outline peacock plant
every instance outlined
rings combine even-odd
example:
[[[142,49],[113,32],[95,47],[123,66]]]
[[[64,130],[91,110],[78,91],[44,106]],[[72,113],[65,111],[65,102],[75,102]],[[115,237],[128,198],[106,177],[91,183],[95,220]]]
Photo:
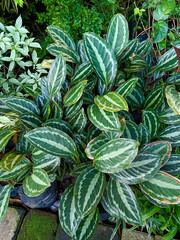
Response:
[[[70,36],[62,30],[54,26],[48,27],[48,31],[55,42],[46,48],[55,58],[54,62],[47,60],[44,65],[51,65],[48,76],[41,80],[41,95],[36,96],[34,100],[13,97],[2,99],[1,105],[2,125],[0,136],[0,152],[4,149],[10,138],[17,139],[16,148],[10,153],[6,153],[1,160],[0,180],[10,181],[0,192],[0,218],[2,218],[7,207],[11,188],[18,182],[22,182],[25,193],[29,196],[36,196],[41,193],[56,179],[61,181],[67,172],[72,176],[76,178],[76,182],[68,187],[63,194],[59,206],[59,214],[60,222],[65,232],[71,236],[73,240],[86,240],[91,239],[97,227],[99,220],[99,207],[103,207],[110,215],[116,219],[116,228],[111,238],[112,240],[122,220],[134,226],[142,225],[142,216],[140,207],[136,195],[141,191],[153,205],[164,206],[180,203],[180,181],[177,177],[180,173],[180,156],[177,152],[180,145],[180,117],[179,112],[174,110],[179,108],[179,103],[176,96],[170,99],[173,104],[169,104],[170,100],[165,98],[169,86],[173,87],[174,70],[178,65],[178,59],[173,48],[160,57],[155,66],[151,54],[151,43],[149,39],[140,43],[138,39],[130,40],[127,21],[121,14],[117,14],[110,21],[106,40],[93,33],[85,33],[82,41],[78,41],[77,46]],[[180,79],[178,74],[175,79]]]

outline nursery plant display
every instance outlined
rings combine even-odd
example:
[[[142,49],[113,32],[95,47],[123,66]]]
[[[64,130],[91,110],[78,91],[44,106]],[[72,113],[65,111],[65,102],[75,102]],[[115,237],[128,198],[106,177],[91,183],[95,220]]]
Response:
[[[16,21],[14,26],[6,26],[0,22],[0,95],[8,95],[27,96],[32,95],[32,92],[36,91],[37,93],[40,92],[40,82],[42,75],[47,73],[47,71],[41,67],[37,60],[39,60],[37,56],[36,50],[32,50],[35,49],[41,48],[39,43],[34,42],[34,38],[28,38],[28,30],[22,26],[22,19],[20,15]]]
[[[153,204],[158,206],[175,205],[180,204],[180,186],[179,173],[180,155],[177,154],[180,143],[180,95],[178,88],[180,77],[176,72],[179,64],[176,52],[180,48],[180,44],[173,47],[160,57],[155,65],[151,56],[151,44],[148,39],[140,43],[138,39],[129,40],[129,33],[127,21],[122,14],[116,14],[110,22],[105,40],[94,33],[88,32],[84,34],[84,38],[76,44],[68,34],[56,26],[49,26],[48,30],[54,42],[48,46],[47,50],[55,57],[47,76],[41,79],[41,94],[35,95],[31,99],[12,97],[2,97],[0,111],[1,116],[0,151],[3,151],[0,166],[0,180],[4,181],[4,186],[0,193],[0,220],[4,215],[8,204],[11,188],[18,183],[22,183],[25,194],[31,197],[36,196],[45,191],[55,179],[62,180],[67,171],[71,176],[77,178],[76,182],[68,187],[63,194],[59,206],[59,216],[62,227],[74,240],[91,239],[97,227],[99,220],[99,208],[103,207],[110,215],[116,219],[116,227],[111,240],[116,232],[122,220],[133,226],[143,225],[141,207],[136,197],[140,192]],[[7,143],[12,136],[17,146],[10,152],[4,152]],[[43,64],[49,64],[48,60]]]

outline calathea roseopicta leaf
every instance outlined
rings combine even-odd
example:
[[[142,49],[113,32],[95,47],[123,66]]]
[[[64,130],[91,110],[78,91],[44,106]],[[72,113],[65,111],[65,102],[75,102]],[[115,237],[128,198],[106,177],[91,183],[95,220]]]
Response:
[[[65,108],[65,116],[66,120],[68,118],[74,117],[72,116],[75,115],[79,110],[82,106],[83,105],[83,101],[81,98],[79,101],[69,107]]]
[[[172,125],[167,127],[161,131],[160,132],[158,138],[161,140],[169,141],[173,147],[176,146],[180,146],[180,124],[176,124],[178,125]]]
[[[139,142],[135,141],[137,140],[127,139],[122,138],[120,139],[114,139],[106,143],[99,148],[98,149],[95,154],[94,159],[94,167],[98,169],[99,171],[107,173],[116,173],[121,171],[130,165],[130,164],[135,158],[137,154],[138,150]]]
[[[110,92],[102,96],[96,96],[94,100],[95,104],[100,108],[105,110],[109,112],[117,112],[123,110],[129,111],[128,110],[128,106],[126,100],[119,94],[115,92]]]
[[[166,87],[165,92],[166,97],[168,104],[173,110],[175,113],[180,115],[180,92],[176,91],[175,87],[174,85],[170,85]]]
[[[162,168],[161,170],[173,176],[178,176],[180,173],[180,154],[172,154],[171,153],[170,158],[167,162]]]
[[[159,115],[159,119],[161,123],[162,122],[166,124],[172,125],[176,124],[180,124],[180,115],[175,113],[172,109],[172,108],[168,106],[168,107],[163,110]]]
[[[87,78],[93,71],[93,69],[91,63],[88,61],[84,62],[78,67],[78,68],[75,72],[72,78],[71,79],[71,84],[73,85],[82,80],[88,79]]]
[[[137,140],[139,143],[141,139],[140,138],[140,131],[138,126],[135,122],[131,121],[126,121],[126,124],[125,129],[122,135],[122,138],[127,138]]]
[[[106,178],[105,174],[98,171],[93,167],[88,167],[88,168],[81,172],[81,173],[77,179],[76,182],[74,189],[75,203],[75,207],[78,214],[81,218],[85,217],[86,216],[95,209],[100,200],[106,184]]]
[[[161,105],[164,98],[164,88],[163,86],[159,86],[154,89],[154,90],[149,93],[145,100],[144,105],[144,109],[147,110],[149,109],[154,110],[158,109]]]
[[[11,190],[12,186],[11,184],[8,184],[4,186],[0,191],[0,223],[5,214],[8,206],[10,195]]]
[[[38,128],[36,127],[41,127],[42,123],[42,119],[38,116],[33,114],[22,114],[20,117],[20,119],[22,123],[26,128],[31,129]]]
[[[92,161],[88,162],[90,161],[83,163],[82,163],[76,166],[75,167],[70,173],[70,174],[72,177],[76,177],[77,178],[81,173],[83,171],[87,168],[91,166],[92,166]]]
[[[9,152],[4,155],[1,160],[1,163],[0,164],[2,169],[6,171],[11,172],[15,167],[21,163],[25,156],[26,155],[19,152],[15,151],[16,152]]]
[[[0,131],[0,152],[5,148],[7,144],[10,139],[16,132],[16,130],[12,129],[4,129]]]
[[[117,69],[117,63],[115,55],[113,51],[109,46],[104,39],[100,37],[93,33],[88,33],[84,34],[84,42],[86,53],[94,69],[94,70],[103,83],[107,85],[114,81],[116,75]]]
[[[151,136],[152,139],[156,137],[158,133],[158,130],[160,125],[158,117],[156,112],[152,110],[143,110],[142,113],[142,121],[143,125],[144,125],[149,129]]]
[[[150,132],[148,128],[146,127],[148,126],[146,126],[141,123],[139,126],[140,133],[141,145],[144,145],[149,143],[151,139],[150,134]]]
[[[69,119],[69,123],[72,127],[75,132],[82,132],[85,127],[87,122],[87,118],[85,112],[84,113],[84,108],[81,109],[81,110],[76,113],[73,117]]]
[[[125,82],[120,85],[115,91],[121,95],[122,97],[126,97],[132,92],[136,85],[136,83],[138,80],[138,78],[134,77],[131,78]]]

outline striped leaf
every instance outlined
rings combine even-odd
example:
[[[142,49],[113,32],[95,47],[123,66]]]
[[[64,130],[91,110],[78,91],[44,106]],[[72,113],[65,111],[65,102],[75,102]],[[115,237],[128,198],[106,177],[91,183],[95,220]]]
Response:
[[[83,62],[84,62],[88,61],[88,57],[87,57],[84,45],[84,41],[83,40],[79,40],[77,44],[77,49],[82,61]]]
[[[180,146],[180,124],[175,125],[169,126],[162,130],[159,134],[159,139],[162,140],[169,141],[173,147],[178,146]]]
[[[96,151],[94,158],[94,167],[98,169],[99,171],[107,173],[116,173],[121,171],[130,165],[131,162],[133,161],[137,154],[138,150],[139,143],[135,140],[130,139],[126,139],[120,138],[122,139],[114,139],[103,145]]]
[[[144,125],[149,129],[150,133],[152,139],[156,137],[158,132],[159,127],[160,123],[159,125],[159,120],[157,115],[155,111],[151,110],[143,110],[142,113],[142,121],[143,125]]]
[[[156,175],[159,170],[161,166],[161,160],[159,155],[157,154],[145,152],[137,155],[137,156],[130,165],[130,166],[121,172],[113,174],[110,175],[112,179],[113,179],[121,183],[130,184],[136,184],[142,182],[147,181],[153,177],[155,175]]]
[[[127,138],[137,140],[139,143],[141,139],[140,138],[140,131],[138,125],[132,121],[126,121],[126,124],[125,129],[122,135],[122,138]]]
[[[141,42],[140,43],[137,50],[137,54],[141,55],[144,54],[149,54],[151,50],[152,46],[151,41],[150,39],[147,39]]]
[[[1,222],[5,214],[8,207],[8,206],[10,195],[11,190],[12,186],[11,184],[7,184],[9,185],[5,185],[0,191],[0,222]]]
[[[125,82],[120,85],[115,91],[121,95],[122,97],[126,97],[132,92],[136,85],[136,83],[138,80],[138,78],[134,77],[131,78]]]
[[[121,110],[123,111],[118,112],[118,114],[120,117],[124,117],[126,119],[124,120],[134,121],[134,119],[130,113],[126,111],[125,111]]]
[[[125,129],[126,125],[126,122],[124,117],[120,116],[119,115],[120,130],[119,132],[104,132],[103,134],[110,140],[118,138],[120,138],[120,137],[123,133]]]
[[[3,170],[10,172],[18,165],[21,163],[25,156],[25,154],[20,153],[16,151],[14,152],[9,152],[4,155],[1,160],[0,165]]]
[[[88,106],[87,113],[90,120],[95,126],[103,131],[114,131],[118,132],[122,130],[120,130],[120,125],[119,120],[117,114],[112,112],[108,112],[104,110],[99,108],[97,105],[93,104],[93,105]]]
[[[60,159],[59,157],[48,154],[46,154],[43,159],[36,161],[34,161],[34,163],[33,167],[40,168],[44,170],[49,174],[47,175],[54,173],[60,165]]]
[[[118,63],[121,63],[127,61],[131,55],[137,51],[139,43],[139,40],[137,39],[132,39],[134,40],[130,40],[124,51],[118,56]]]
[[[91,240],[97,228],[100,217],[99,211],[97,207],[95,210],[86,217],[82,219],[75,234],[72,239],[73,240]]]
[[[142,91],[139,87],[136,86],[133,90],[126,98],[126,100],[129,106],[130,105],[132,107],[137,108],[142,107],[143,104],[145,99],[144,96],[143,92]]]
[[[146,126],[141,123],[139,126],[140,133],[141,145],[144,145],[149,143],[151,139],[150,134],[150,132],[148,128],[146,127],[148,126]]]
[[[85,90],[84,89],[83,96],[83,102],[85,105],[89,105],[94,103],[94,99],[95,97],[94,93],[90,90],[91,91]]]
[[[128,23],[127,22],[125,18],[122,14],[116,14],[111,20],[109,25],[106,39],[107,43],[109,43],[114,51],[116,56],[118,56],[126,47],[128,43],[129,37]]]
[[[11,171],[12,172],[4,171],[4,170],[0,168],[0,181],[9,180],[16,178],[19,176],[23,176],[23,178],[25,177],[28,172],[28,175],[31,169],[31,165],[30,161],[24,158],[22,162]]]
[[[117,112],[123,110],[124,110],[128,111],[128,107],[127,103],[123,97],[119,94],[115,92],[110,92],[105,95],[101,97],[102,96],[96,96],[94,100],[95,104],[100,108],[105,110],[109,112]]]
[[[156,200],[150,197],[149,195],[145,194],[146,193],[142,191],[145,197],[154,205],[162,208],[169,207],[169,204],[167,204],[163,203],[156,199]]]
[[[88,79],[87,78],[93,71],[93,69],[91,63],[88,61],[84,62],[78,67],[78,68],[75,72],[72,78],[71,79],[71,85],[73,85],[82,80]]]
[[[173,176],[177,176],[180,175],[180,154],[172,154],[171,153],[170,158],[167,162],[162,168],[161,170]]]
[[[84,42],[86,53],[94,69],[94,70],[103,83],[107,85],[114,81],[116,75],[117,69],[117,63],[114,52],[112,50],[109,46],[105,41],[105,40],[93,33],[88,33],[84,34]]]
[[[120,85],[125,82],[126,78],[126,74],[122,71],[117,71],[116,79],[115,86],[118,87]],[[121,93],[120,95],[122,95]]]
[[[52,129],[45,127],[41,127],[43,128],[38,128],[31,131],[26,134],[25,136],[30,143],[34,146],[41,150],[50,154],[62,157],[73,157],[77,154],[77,150],[74,142],[71,137],[70,138],[67,134],[60,130],[56,129]]]
[[[63,55],[64,59],[68,62],[72,62],[78,64],[80,63],[80,58],[78,54],[75,50],[71,49],[72,48],[62,46],[56,43],[55,43],[48,45],[47,50],[49,53],[56,57],[60,55],[61,54]]]
[[[180,180],[162,171],[159,171],[153,178],[148,181],[141,183],[140,185],[143,191],[144,192],[153,199],[158,200],[163,203],[170,204],[179,204],[180,202]]]
[[[0,114],[3,115],[12,111],[11,108],[10,108],[7,106],[0,100]]]
[[[88,130],[87,137],[87,142],[89,142],[93,139],[98,136],[102,133],[101,130],[92,125],[92,127]]]
[[[27,140],[24,136],[28,131],[29,130],[26,130],[22,131],[18,138],[16,145],[16,150],[22,153],[27,153],[25,154],[30,153],[31,153],[33,148],[32,146]]]
[[[65,107],[70,106],[76,103],[81,97],[83,93],[84,88],[87,83],[87,80],[84,80],[78,83],[69,90],[64,97],[63,102]]]
[[[24,127],[28,129],[32,129],[36,128],[41,127],[42,123],[42,119],[38,116],[33,114],[22,114],[20,117],[20,119]]]
[[[73,115],[77,113],[79,111],[83,104],[83,100],[81,98],[79,101],[69,107],[65,108],[65,118],[67,119],[73,117]]]
[[[73,136],[73,130],[70,124],[69,123],[62,120],[56,119],[51,119],[47,120],[44,124],[43,122],[43,127],[47,127],[54,128],[58,129],[66,133],[67,134],[71,137]]]
[[[89,142],[85,151],[88,158],[90,159],[94,159],[95,154],[98,149],[103,145],[109,141],[109,139],[104,135],[103,134],[99,135],[98,137],[96,137]]]
[[[55,26],[51,26],[53,25],[49,26],[48,27],[47,29],[50,35],[55,42],[63,46],[73,48],[71,49],[76,50],[76,46],[73,40],[69,34],[68,34],[63,30]]]
[[[48,176],[46,172],[42,169],[33,167],[33,172],[30,176],[26,177],[24,181],[23,182],[23,189],[25,194],[29,197],[34,197],[39,195],[45,191],[50,185],[50,181]]]
[[[59,91],[66,78],[66,66],[65,61],[62,55],[60,53],[55,59],[52,64],[50,70],[48,74],[47,85],[47,89],[49,94],[51,98],[55,96]]]
[[[117,210],[116,206],[115,206],[111,204],[110,203],[109,194],[108,196],[107,190],[107,186],[106,188],[101,199],[101,203],[105,211],[109,213],[111,216],[116,217],[117,215]]]
[[[175,87],[174,85],[170,85],[166,87],[165,92],[166,97],[168,105],[172,108],[175,113],[180,115],[180,92],[176,91]]]
[[[83,171],[78,177],[74,188],[75,204],[76,211],[77,211],[79,216],[82,218],[86,216],[94,210],[99,202],[106,185],[106,178],[105,174],[98,171],[94,168],[93,167],[89,167]]]
[[[5,148],[7,144],[10,139],[16,132],[14,129],[4,129],[0,131],[0,152]]]
[[[92,166],[92,162],[84,162],[86,163],[82,163],[74,167],[74,169],[70,172],[70,176],[77,178],[81,173],[83,171],[89,167]]]
[[[73,117],[69,119],[69,123],[72,127],[75,132],[82,132],[85,127],[87,122],[87,118],[85,112],[84,113],[84,108],[83,108],[77,112]]]
[[[81,219],[78,215],[75,208],[75,200],[73,194],[74,186],[72,183],[64,192],[61,198],[59,206],[59,217],[61,225],[64,230],[69,236],[73,237],[74,233],[75,234]]]
[[[126,184],[122,183],[120,183],[111,179],[110,179],[109,183],[108,181],[107,191],[110,203],[116,210],[116,218],[121,218],[128,223],[132,225],[141,225],[142,223],[141,211],[139,205],[133,192],[130,187]]]
[[[87,85],[85,86],[85,90],[89,91],[94,89],[97,83],[97,80],[99,80],[95,77],[90,77],[92,78],[88,79]]]
[[[171,125],[176,124],[180,124],[180,115],[175,113],[172,109],[173,108],[170,108],[169,106],[163,110],[159,115],[159,118],[160,122],[164,122],[163,123]]]
[[[163,100],[164,100],[164,87],[160,86],[159,86],[154,89],[154,90],[149,93],[145,100],[144,105],[144,109],[148,110],[149,109],[154,110],[158,109],[161,105]]]
[[[40,111],[36,104],[33,101],[22,98],[12,97],[11,97],[5,101],[5,104],[14,111],[19,113],[21,114],[26,113],[26,114],[28,113],[38,115],[40,115]]]
[[[80,132],[82,133],[78,133],[74,134],[74,138],[77,149],[79,154],[79,158],[81,159],[81,162],[85,162],[89,161],[89,160],[86,155],[85,153],[85,149],[87,144],[87,136],[86,132]]]

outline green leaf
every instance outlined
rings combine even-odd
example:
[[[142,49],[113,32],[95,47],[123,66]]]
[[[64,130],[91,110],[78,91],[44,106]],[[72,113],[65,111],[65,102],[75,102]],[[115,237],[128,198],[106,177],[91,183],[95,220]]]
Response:
[[[43,170],[42,169],[33,167],[33,172],[30,176],[26,177],[24,181],[23,182],[23,189],[25,194],[29,197],[34,197],[39,195],[45,191],[51,184],[50,183],[49,178],[46,172]]]
[[[161,20],[159,21],[154,23],[154,25],[153,25],[155,28],[156,29],[154,35],[154,43],[157,43],[163,40],[167,34],[168,30],[168,24],[165,22]]]
[[[145,100],[144,104],[144,108],[145,110],[149,109],[154,110],[158,109],[161,105],[163,100],[164,100],[164,87],[160,86],[159,86],[154,89],[154,90],[149,93]]]
[[[170,158],[167,162],[162,168],[161,170],[173,176],[177,176],[180,175],[180,154],[172,154],[171,153]]]
[[[23,126],[28,129],[32,129],[36,128],[41,127],[42,123],[42,119],[38,116],[33,114],[22,114],[20,117],[20,119],[22,123]]]
[[[125,49],[126,50],[122,52],[118,57],[118,63],[121,63],[127,61],[131,55],[137,51],[139,43],[139,40],[137,39],[133,39],[132,41],[131,39]]]
[[[135,140],[130,139],[126,139],[120,138],[122,139],[114,139],[103,145],[96,151],[94,158],[94,167],[98,169],[99,171],[107,173],[116,173],[121,171],[130,165],[131,162],[133,161],[137,154],[138,150],[139,143]]]
[[[162,20],[166,20],[174,10],[176,6],[176,2],[173,0],[169,0],[165,2],[160,4],[155,10],[153,13],[153,16],[156,21]]]
[[[110,203],[114,208],[116,212],[116,218],[121,218],[128,223],[132,225],[141,225],[142,223],[141,211],[139,205],[133,192],[129,186],[123,183],[120,183],[111,179],[110,179],[109,183],[108,181],[107,191]]]
[[[78,215],[75,208],[75,200],[73,194],[74,187],[72,183],[64,192],[61,198],[59,206],[59,216],[61,225],[66,233],[72,237],[75,234],[81,219]]]
[[[70,176],[77,178],[81,173],[83,171],[89,167],[92,166],[93,163],[91,162],[84,162],[86,163],[82,163],[74,167],[74,169],[70,172]]]
[[[7,144],[10,139],[16,132],[14,129],[4,129],[0,131],[0,152],[5,148]]]
[[[72,78],[71,79],[71,84],[73,85],[82,80],[88,79],[87,78],[93,71],[93,69],[91,63],[88,61],[84,62],[78,67],[78,68],[75,72]]]
[[[86,216],[94,210],[99,202],[106,185],[106,178],[105,174],[98,171],[94,168],[92,167],[88,167],[88,168],[81,172],[81,173],[77,179],[74,189],[75,202],[75,206],[76,210],[81,218],[85,217]]]
[[[62,85],[64,82],[66,78],[66,66],[65,61],[62,55],[60,53],[55,59],[52,64],[50,70],[48,74],[47,85],[47,89],[49,94],[51,98],[55,96],[59,91],[61,89]]]
[[[136,86],[133,90],[126,98],[126,100],[129,106],[130,105],[132,107],[137,108],[142,107],[143,104],[145,99],[144,100],[144,95],[142,91],[139,87]]]
[[[95,126],[103,131],[114,131],[119,132],[121,131],[120,126],[119,120],[117,114],[113,112],[108,112],[104,110],[99,108],[97,105],[93,104],[93,105],[88,106],[87,113],[90,120]]]
[[[167,141],[169,141],[173,147],[176,146],[180,146],[180,124],[175,125],[169,126],[162,130],[159,134],[159,139]]]
[[[175,113],[180,115],[180,93],[177,91],[176,90],[174,85],[170,85],[166,87],[165,92],[165,93],[167,100],[168,105],[172,108]]]
[[[114,52],[112,50],[106,42],[105,40],[93,33],[88,33],[84,34],[84,43],[86,52],[89,59],[94,69],[94,70],[103,83],[107,85],[114,81],[116,75],[117,69],[117,63]]]
[[[122,97],[126,97],[132,92],[136,85],[136,83],[138,80],[138,78],[134,77],[131,78],[125,82],[120,85],[115,91],[121,95]]]
[[[73,40],[70,35],[69,35],[63,30],[55,26],[51,26],[53,25],[49,26],[48,27],[47,29],[50,35],[55,42],[65,47],[68,47],[74,49],[72,50],[76,50],[76,46]]]
[[[56,129],[52,129],[45,127],[41,127],[43,128],[38,128],[31,131],[26,134],[25,136],[30,143],[34,146],[41,150],[50,154],[62,157],[73,157],[77,154],[77,150],[74,142],[71,137],[70,138],[67,134],[60,130]]]
[[[110,92],[105,95],[101,97],[102,96],[96,96],[94,100],[95,104],[100,108],[105,110],[109,112],[117,112],[123,110],[124,110],[128,111],[128,107],[127,103],[123,97],[119,94],[115,92]]]
[[[33,101],[22,98],[12,97],[8,98],[10,99],[5,100],[5,104],[14,111],[17,112],[21,114],[25,113],[25,114],[29,113],[31,114],[40,115],[40,111],[36,104]]]
[[[140,185],[143,191],[144,192],[149,196],[154,199],[159,201],[163,203],[170,204],[179,204],[180,202],[180,180],[162,171],[159,171],[153,178],[148,181],[141,183]]]
[[[118,56],[126,47],[128,43],[129,37],[129,35],[128,24],[125,18],[122,14],[116,14],[111,20],[109,25],[106,40],[108,42],[114,51],[116,56]]]
[[[32,152],[32,150],[33,147],[32,146],[27,140],[24,136],[28,131],[29,130],[25,130],[21,132],[18,138],[16,145],[16,150],[22,153],[27,153],[25,154],[30,153]]]
[[[152,139],[156,137],[158,132],[159,127],[160,123],[159,125],[159,120],[157,115],[155,111],[151,110],[143,110],[142,113],[142,123],[149,129],[151,136]]]
[[[69,90],[64,97],[63,102],[65,107],[66,106],[70,106],[76,103],[81,97],[83,93],[84,88],[87,83],[87,80],[84,80],[78,83]]]
[[[141,139],[140,138],[140,131],[138,125],[132,121],[126,121],[126,124],[125,129],[122,135],[122,138],[127,138],[137,140],[139,143]]]
[[[153,177],[159,170],[161,166],[161,160],[159,154],[149,153],[144,152],[137,155],[137,156],[130,165],[130,166],[121,172],[113,174],[110,175],[112,179],[113,179],[121,183],[130,184],[136,184],[142,182],[147,181]]]
[[[164,122],[163,123],[171,125],[176,124],[180,124],[180,115],[175,113],[172,109],[172,108],[168,106],[168,107],[163,110],[159,115],[160,122]]]
[[[69,119],[69,123],[72,127],[74,131],[80,133],[78,132],[82,132],[85,127],[87,122],[87,118],[85,112],[84,113],[84,108],[82,108],[82,109],[78,111],[74,116],[73,114],[73,117]]]
[[[148,126],[146,126],[141,123],[139,126],[140,134],[141,141],[140,141],[142,146],[143,145],[144,145],[149,143],[151,139],[150,136],[150,132],[148,128],[146,127]]]
[[[5,185],[0,191],[0,222],[1,222],[5,214],[8,207],[8,206],[10,195],[11,190],[12,186],[11,184],[7,184],[9,185]]]
[[[65,117],[66,119],[69,118],[73,117],[80,109],[81,108],[83,104],[83,100],[81,98],[79,101],[69,107],[65,108]]]
[[[3,170],[10,172],[18,165],[21,163],[25,156],[26,155],[21,153],[14,151],[16,152],[9,152],[4,155],[1,160],[0,165]]]
[[[72,239],[73,240],[91,240],[97,228],[100,217],[98,208],[95,209],[95,210],[86,217],[82,219],[75,234]]]

